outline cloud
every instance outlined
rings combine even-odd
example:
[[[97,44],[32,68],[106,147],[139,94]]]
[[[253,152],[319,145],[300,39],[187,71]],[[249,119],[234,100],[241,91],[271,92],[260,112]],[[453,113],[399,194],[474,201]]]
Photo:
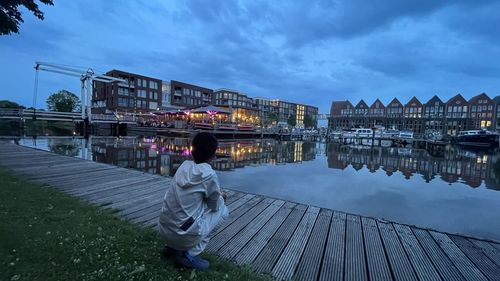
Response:
[[[123,1],[89,1],[58,2],[52,7],[45,7],[46,19],[42,22],[27,16],[20,35],[0,37],[1,65],[0,83],[7,86],[0,93],[2,97],[30,104],[33,87],[33,62],[39,60],[92,68],[103,72],[113,69],[121,69],[167,80],[179,80],[212,88],[234,88],[255,97],[261,96],[314,104],[326,113],[332,100],[347,99],[373,101],[378,97],[387,103],[394,95],[406,100],[415,95],[424,100],[438,93],[445,100],[458,91],[468,96],[484,91],[496,95],[500,83],[495,79],[500,73],[499,66],[493,63],[500,54],[495,28],[498,22],[495,12],[500,6],[493,1],[359,1],[222,1]],[[42,103],[49,93],[61,85],[78,92],[79,85],[66,77],[44,74],[39,90]]]

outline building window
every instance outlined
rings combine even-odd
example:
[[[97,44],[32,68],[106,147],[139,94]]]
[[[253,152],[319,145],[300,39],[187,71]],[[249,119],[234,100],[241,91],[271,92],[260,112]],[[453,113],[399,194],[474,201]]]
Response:
[[[129,94],[129,90],[128,88],[120,87],[118,89],[118,95],[128,96]]]
[[[158,106],[158,103],[156,102],[149,102],[149,109],[153,110],[157,110]]]
[[[127,107],[129,106],[128,101],[130,101],[126,98],[118,98],[118,106],[123,107]]]
[[[147,98],[147,95],[146,90],[142,89],[139,89],[137,92],[137,97],[143,98]]]

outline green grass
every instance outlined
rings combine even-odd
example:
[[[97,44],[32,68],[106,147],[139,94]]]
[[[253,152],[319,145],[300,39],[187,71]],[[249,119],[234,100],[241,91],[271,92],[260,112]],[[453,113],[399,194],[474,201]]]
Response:
[[[6,170],[0,170],[0,269],[0,280],[262,280],[247,268],[241,267],[208,254],[203,255],[211,262],[211,269],[205,272],[183,269],[176,267],[173,260],[161,260],[157,251],[162,247],[159,237],[154,230],[143,229],[115,217],[111,213],[83,203],[49,187],[31,184],[16,177]]]

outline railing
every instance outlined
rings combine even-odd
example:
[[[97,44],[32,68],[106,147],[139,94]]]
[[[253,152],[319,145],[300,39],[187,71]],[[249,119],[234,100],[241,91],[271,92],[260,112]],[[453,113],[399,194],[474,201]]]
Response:
[[[21,118],[32,118],[34,117],[44,119],[81,119],[81,112],[63,112],[45,111],[29,109],[18,109],[4,108],[0,108],[0,116],[4,117]]]
[[[137,122],[138,117],[131,115],[124,115],[104,114],[92,114],[92,120],[98,121],[102,121],[121,122],[131,122],[129,123]]]
[[[11,118],[18,119],[23,118],[28,119],[30,118],[43,120],[64,121],[81,121],[82,119],[81,112],[65,112],[45,111],[29,109],[22,109],[0,108],[0,118],[8,119]],[[99,114],[92,114],[91,119],[96,121],[121,122],[133,123],[137,122],[137,117],[131,115]]]

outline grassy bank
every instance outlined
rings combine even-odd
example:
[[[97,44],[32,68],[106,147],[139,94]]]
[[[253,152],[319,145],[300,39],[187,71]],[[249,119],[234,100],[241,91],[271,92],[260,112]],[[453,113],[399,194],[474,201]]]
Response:
[[[177,268],[172,260],[161,260],[158,253],[161,246],[160,240],[155,231],[142,229],[121,220],[109,213],[83,203],[49,187],[44,187],[23,181],[4,170],[0,170],[0,268],[0,280],[260,280],[247,269],[224,261],[210,255],[204,255],[211,263],[211,270],[202,272]]]

